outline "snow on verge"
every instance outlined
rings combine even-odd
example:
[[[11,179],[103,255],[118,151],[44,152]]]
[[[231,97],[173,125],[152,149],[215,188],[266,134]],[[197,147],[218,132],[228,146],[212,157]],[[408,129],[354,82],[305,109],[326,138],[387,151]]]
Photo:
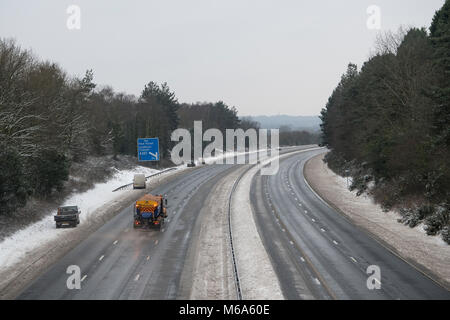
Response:
[[[56,213],[56,210],[47,214],[43,219],[23,229],[18,231],[0,243],[0,271],[9,267],[16,263],[27,254],[31,252],[38,247],[46,243],[50,243],[58,237],[65,233],[69,232],[73,229],[56,229],[53,217]],[[112,192],[115,188],[132,182],[134,174],[138,173],[142,173],[147,176],[160,171],[144,167],[137,167],[131,170],[117,171],[111,179],[104,183],[96,183],[93,188],[85,192],[72,195],[61,206],[73,205],[77,205],[81,211],[80,220],[80,226],[89,222],[90,219],[95,217],[97,209],[113,201],[118,197],[131,190],[124,190]]]
[[[244,299],[255,300],[266,300],[270,299],[277,300],[284,299],[277,276],[274,270],[266,250],[258,233],[255,222],[253,218],[252,209],[250,203],[250,190],[252,178],[258,170],[257,166],[245,174],[236,188],[232,203],[232,221],[233,241],[235,249],[242,294]]]
[[[320,196],[332,203],[337,207],[357,225],[367,230],[381,239],[394,248],[404,258],[414,261],[430,270],[441,278],[444,282],[450,283],[450,246],[443,241],[439,236],[427,236],[422,228],[410,228],[396,221],[401,216],[394,212],[383,212],[380,206],[374,203],[370,196],[366,195],[356,196],[356,191],[348,191],[346,179],[335,174],[328,167],[322,160],[325,153],[310,159],[305,165],[305,177],[309,183]]]

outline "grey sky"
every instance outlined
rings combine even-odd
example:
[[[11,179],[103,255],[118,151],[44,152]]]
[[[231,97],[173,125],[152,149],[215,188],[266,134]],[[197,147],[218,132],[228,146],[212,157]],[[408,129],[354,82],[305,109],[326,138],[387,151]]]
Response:
[[[400,25],[423,26],[428,28],[435,11],[443,5],[444,0],[349,0],[343,1],[257,0],[166,0],[162,1],[115,0],[45,0],[0,0],[0,38],[13,37],[25,48],[31,48],[40,58],[57,62],[70,74],[83,75],[86,69],[93,69],[96,83],[111,86],[116,90],[138,95],[148,81],[167,82],[182,102],[211,101],[223,100],[229,105],[237,106],[240,115],[274,114],[315,115],[319,113],[350,61],[359,65],[369,57],[377,31],[366,28],[367,15],[366,10],[370,4],[381,7],[381,30],[397,30]],[[67,7],[73,3],[81,8],[81,30],[67,30]]]

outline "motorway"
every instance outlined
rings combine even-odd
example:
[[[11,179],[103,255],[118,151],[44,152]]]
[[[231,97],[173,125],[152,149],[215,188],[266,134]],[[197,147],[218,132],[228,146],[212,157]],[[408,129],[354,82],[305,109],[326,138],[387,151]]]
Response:
[[[288,154],[280,163],[280,169],[276,175],[268,176],[254,175],[251,188],[251,200],[258,231],[272,263],[285,298],[290,299],[385,299],[450,298],[449,292],[396,256],[321,201],[307,186],[303,177],[303,166],[305,161],[324,150]],[[169,219],[161,233],[155,230],[133,230],[132,225],[132,204],[87,238],[31,283],[17,298],[22,299],[178,299],[189,298],[191,293],[193,264],[195,252],[189,249],[198,239],[202,209],[205,203],[213,197],[211,190],[224,179],[250,165],[205,165],[189,171],[149,192],[157,194],[163,194],[167,196]],[[381,290],[368,290],[366,286],[366,269],[368,265],[378,265],[381,269]],[[66,284],[68,276],[66,270],[69,265],[77,265],[81,268],[82,290],[68,290]]]
[[[251,200],[254,207],[254,215],[262,238],[278,276],[285,298],[290,299],[298,299],[305,295],[320,299],[450,299],[450,292],[442,287],[387,249],[361,229],[355,226],[341,214],[329,206],[311,190],[303,176],[303,168],[307,160],[324,151],[314,151],[287,157],[281,160],[278,174],[271,176],[256,175],[253,180],[251,191]],[[381,290],[369,290],[366,283],[368,278],[367,267],[373,265],[379,266],[381,275]]]

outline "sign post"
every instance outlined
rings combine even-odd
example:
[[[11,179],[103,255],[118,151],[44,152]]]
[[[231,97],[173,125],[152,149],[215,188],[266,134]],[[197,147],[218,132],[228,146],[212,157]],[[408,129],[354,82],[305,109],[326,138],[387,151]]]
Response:
[[[159,139],[157,138],[139,138],[137,142],[138,150],[138,161],[159,161],[160,157],[159,148]]]

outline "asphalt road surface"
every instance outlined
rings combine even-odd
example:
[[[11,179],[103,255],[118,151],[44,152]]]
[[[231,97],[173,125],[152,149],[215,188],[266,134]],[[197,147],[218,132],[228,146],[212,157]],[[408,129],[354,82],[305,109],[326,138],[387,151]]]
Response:
[[[286,157],[280,163],[280,168],[277,174],[272,176],[262,176],[257,174],[253,179],[251,191],[251,200],[255,210],[254,214],[259,231],[279,279],[286,299],[299,299],[306,295],[319,299],[450,299],[450,292],[392,253],[364,231],[354,225],[342,215],[322,201],[309,187],[303,177],[303,167],[307,160],[324,151],[312,151]],[[368,277],[367,268],[372,265],[379,266],[381,289],[369,290],[367,286]]]
[[[271,176],[255,176],[252,184],[251,198],[258,229],[279,279],[284,295],[287,299],[315,298],[320,299],[361,299],[450,298],[449,292],[393,254],[321,201],[308,187],[303,178],[303,166],[306,160],[323,151],[309,151],[292,155],[281,161],[278,174]],[[169,218],[162,231],[132,229],[132,204],[78,245],[28,286],[17,298],[22,299],[181,299],[189,297],[192,280],[184,275],[193,267],[189,248],[198,235],[199,213],[213,186],[225,177],[239,169],[243,165],[207,165],[188,172],[148,192],[167,195]],[[65,272],[69,265],[77,265],[81,268],[82,290],[69,290],[65,284],[69,275]],[[378,265],[381,270],[381,290],[367,290],[367,265]]]

